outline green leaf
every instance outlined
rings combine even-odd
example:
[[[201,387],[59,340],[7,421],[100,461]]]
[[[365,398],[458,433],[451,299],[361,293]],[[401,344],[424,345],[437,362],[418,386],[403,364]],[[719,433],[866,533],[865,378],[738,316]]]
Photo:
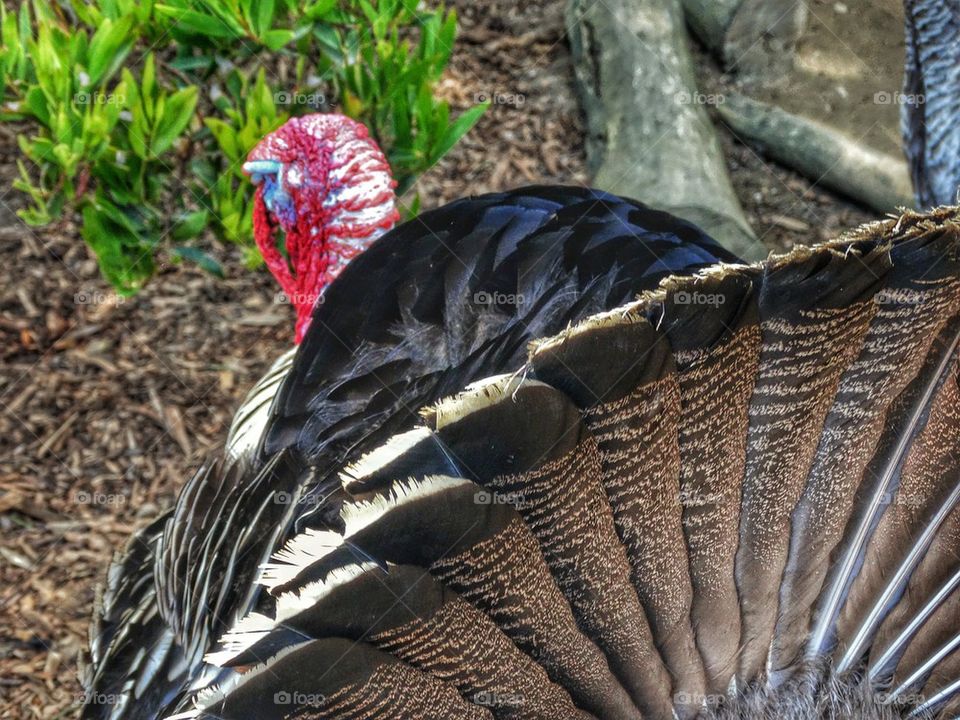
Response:
[[[187,240],[197,237],[207,226],[209,222],[210,214],[207,210],[198,210],[193,212],[184,214],[178,221],[172,232],[173,238],[177,240]]]
[[[165,5],[157,4],[156,11],[160,14],[172,18],[178,27],[190,33],[218,38],[234,39],[243,35],[237,33],[226,23],[220,18],[202,14],[192,10],[187,10]]]
[[[34,208],[21,209],[17,213],[28,225],[39,226],[47,224],[55,219],[57,213],[56,207],[47,202],[47,194],[40,188],[33,185],[32,179],[23,161],[18,159],[17,164],[20,177],[13,182],[13,187],[29,195],[34,204]],[[22,148],[27,141],[21,134],[18,138]]]
[[[314,28],[313,35],[318,44],[320,52],[338,66],[344,63],[345,57],[342,50],[343,46],[340,36],[336,29],[330,26],[322,25],[318,25]]]
[[[375,29],[378,24],[379,14],[376,9],[369,0],[357,0],[357,3],[371,27]]]
[[[414,218],[419,214],[421,206],[421,197],[418,191],[416,192],[410,205],[402,208],[402,217],[404,221]]]
[[[90,4],[77,0],[70,0],[70,6],[81,22],[90,27],[96,27],[100,25],[102,21],[102,16],[99,8],[94,4]]]
[[[102,274],[121,295],[129,295],[137,291],[154,272],[153,248],[151,243],[144,242],[133,223],[116,207],[100,195],[96,201],[86,206],[82,214],[83,220],[82,235],[97,257]]]
[[[323,20],[336,6],[338,0],[318,0],[310,4],[304,9],[304,16],[313,21]]]
[[[264,46],[273,51],[277,51],[294,39],[295,35],[294,31],[278,29],[276,30],[270,30],[262,34],[260,39]]]
[[[194,263],[207,272],[212,274],[221,279],[225,277],[223,269],[219,262],[198,248],[187,246],[178,246],[171,249],[171,256],[176,259],[189,261]]]
[[[421,25],[421,32],[422,36],[421,43],[421,56],[429,58],[434,56],[438,32],[438,25],[436,15],[431,14]]]
[[[242,22],[243,14],[238,5],[236,0],[203,0],[203,6],[212,10],[213,14],[219,19],[231,30],[235,37],[244,37],[248,35],[247,30]]]
[[[124,90],[124,106],[128,109],[132,109],[140,104],[139,86],[132,74],[128,69],[124,68],[121,73],[121,80]]]
[[[34,117],[42,124],[48,127],[51,125],[51,118],[47,99],[41,88],[35,86],[30,88],[25,97],[25,106]]]
[[[133,118],[127,124],[127,139],[133,152],[138,157],[144,160],[149,159],[148,138],[151,131],[143,108],[143,104],[135,91],[130,92],[137,98],[129,107]]]
[[[477,122],[489,106],[489,100],[487,102],[477,105],[463,112],[447,129],[434,146],[431,154],[432,162],[436,162],[446,154]]]
[[[257,0],[239,0],[239,12],[244,21],[253,28],[254,24],[253,19],[256,14],[255,10],[253,6],[259,1]]]
[[[24,44],[32,37],[33,33],[32,33],[29,7],[29,3],[22,3],[21,6],[18,18],[19,30],[19,37]]]
[[[396,145],[403,147],[408,146],[412,138],[410,118],[409,113],[410,109],[405,92],[396,97],[393,107],[393,129]]]
[[[137,18],[141,24],[146,23],[152,18],[154,6],[153,0],[141,0],[138,2],[133,2],[132,5]]]
[[[274,0],[254,0],[252,8],[256,11],[252,19],[255,33],[257,37],[261,37],[271,28],[273,21],[275,6]]]
[[[118,21],[105,20],[95,33],[90,43],[88,51],[89,59],[87,70],[90,87],[95,87],[121,67],[135,40],[132,32],[134,20],[133,16],[127,16]]]
[[[417,126],[422,129],[429,128],[432,118],[435,101],[428,86],[425,84],[420,86],[415,105],[415,115],[417,122]]]
[[[155,62],[153,53],[148,53],[146,60],[141,76],[141,82],[140,99],[147,120],[153,120],[155,116],[155,100],[157,96],[155,66]]]
[[[198,89],[195,85],[178,91],[167,98],[162,113],[155,127],[151,140],[150,147],[152,154],[156,157],[162,155],[182,133],[192,119],[198,100]]]
[[[219,147],[229,160],[235,161],[241,156],[241,151],[238,144],[235,130],[231,125],[219,119],[209,117],[204,119],[204,124],[212,133]]]
[[[3,63],[2,70],[4,74],[7,87],[14,85],[15,81],[23,81],[26,77],[26,67],[25,44],[22,40],[18,30],[17,15],[13,13],[8,13],[4,6],[0,15],[2,19],[2,48],[0,48],[0,57]],[[21,9],[21,16],[25,12],[24,8],[29,7],[25,4]]]
[[[199,71],[204,71],[209,69],[215,65],[216,58],[210,55],[197,55],[193,56],[179,57],[167,63],[170,68],[186,72]]]
[[[435,62],[434,71],[437,78],[441,75],[444,68],[448,63],[452,52],[456,35],[457,24],[457,18],[456,11],[451,9],[444,22],[437,39],[438,49],[439,51]]]

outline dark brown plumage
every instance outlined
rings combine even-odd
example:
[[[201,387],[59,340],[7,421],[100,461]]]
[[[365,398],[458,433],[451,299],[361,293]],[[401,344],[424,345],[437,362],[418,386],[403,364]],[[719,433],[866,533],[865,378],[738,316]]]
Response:
[[[955,718],[960,712],[960,281],[960,221],[952,209],[868,226],[840,240],[753,266],[718,266],[694,277],[672,278],[634,302],[534,344],[526,364],[424,410],[420,423],[340,472],[339,489],[263,569],[260,582],[273,600],[232,627],[211,661],[246,668],[200,696],[190,716],[219,717],[635,719],[643,717],[778,718]],[[269,700],[278,695],[312,699],[292,706]]]

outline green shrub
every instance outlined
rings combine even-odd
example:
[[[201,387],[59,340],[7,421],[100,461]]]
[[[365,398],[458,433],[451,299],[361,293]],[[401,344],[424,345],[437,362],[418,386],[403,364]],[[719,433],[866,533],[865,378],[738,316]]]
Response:
[[[250,224],[252,188],[239,170],[247,153],[264,136],[293,115],[334,108],[365,123],[386,152],[401,192],[452,148],[480,117],[486,105],[475,106],[451,121],[448,104],[435,98],[434,89],[448,62],[456,30],[456,15],[441,6],[424,12],[414,0],[316,0],[304,4],[290,0],[168,0],[156,3],[127,0],[30,0],[13,13],[0,5],[0,64],[4,94],[0,120],[27,120],[29,130],[18,138],[24,158],[15,186],[31,199],[21,216],[29,225],[46,226],[70,210],[81,212],[83,237],[96,254],[104,276],[122,293],[135,292],[151,275],[159,258],[195,262],[216,273],[221,270],[204,250],[205,230],[245,248],[249,264],[259,262]]]

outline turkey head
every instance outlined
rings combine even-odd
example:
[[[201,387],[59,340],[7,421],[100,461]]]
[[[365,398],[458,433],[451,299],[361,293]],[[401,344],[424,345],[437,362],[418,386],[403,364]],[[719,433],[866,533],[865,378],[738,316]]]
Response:
[[[396,185],[384,155],[363,125],[349,118],[334,114],[314,114],[292,119],[262,140],[250,153],[243,169],[256,186],[253,217],[255,241],[267,265],[296,311],[296,342],[300,343],[309,325],[312,311],[326,288],[351,260],[399,219],[394,189]]]

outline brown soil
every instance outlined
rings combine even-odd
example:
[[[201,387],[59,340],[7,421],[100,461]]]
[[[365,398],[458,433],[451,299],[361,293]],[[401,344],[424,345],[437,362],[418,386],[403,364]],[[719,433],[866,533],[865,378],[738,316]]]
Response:
[[[292,312],[274,301],[273,280],[264,272],[244,272],[236,248],[220,248],[217,254],[232,276],[221,282],[191,267],[166,267],[138,296],[119,303],[99,276],[72,220],[38,231],[27,228],[13,216],[23,199],[5,183],[0,199],[0,710],[2,718],[75,717],[80,689],[76,679],[76,657],[84,643],[95,590],[111,554],[131,532],[172,502],[181,484],[221,442],[233,410],[248,387],[291,340]],[[415,186],[426,208],[460,196],[531,183],[586,183],[582,124],[573,89],[560,0],[460,2],[461,34],[442,93],[461,109],[483,94],[497,100],[471,135]],[[772,250],[824,239],[872,217],[722,135],[734,184],[757,231]],[[854,62],[857,83],[845,78],[847,106],[832,98],[829,82],[810,73],[807,106],[793,108],[794,92],[770,90],[789,107],[865,130],[876,107],[862,104],[878,81]],[[0,127],[0,176],[8,181],[16,175],[16,128]],[[846,63],[825,31],[812,30],[802,56]],[[704,84],[724,82],[708,58],[702,57]],[[869,30],[859,18],[856,32],[826,23],[832,33],[849,38]],[[887,17],[880,10],[869,14],[890,38]],[[833,17],[832,5],[814,3],[815,15]],[[895,130],[895,118],[883,107],[883,128]],[[847,0],[851,17],[870,0]],[[896,138],[869,129],[879,146]],[[894,7],[896,0],[882,0],[877,7]]]
[[[779,105],[789,111],[825,122],[866,144],[900,157],[899,108],[897,104],[902,85],[904,56],[903,0],[816,0],[807,4],[810,22],[798,45],[794,71],[764,86],[749,88],[752,95]]]

